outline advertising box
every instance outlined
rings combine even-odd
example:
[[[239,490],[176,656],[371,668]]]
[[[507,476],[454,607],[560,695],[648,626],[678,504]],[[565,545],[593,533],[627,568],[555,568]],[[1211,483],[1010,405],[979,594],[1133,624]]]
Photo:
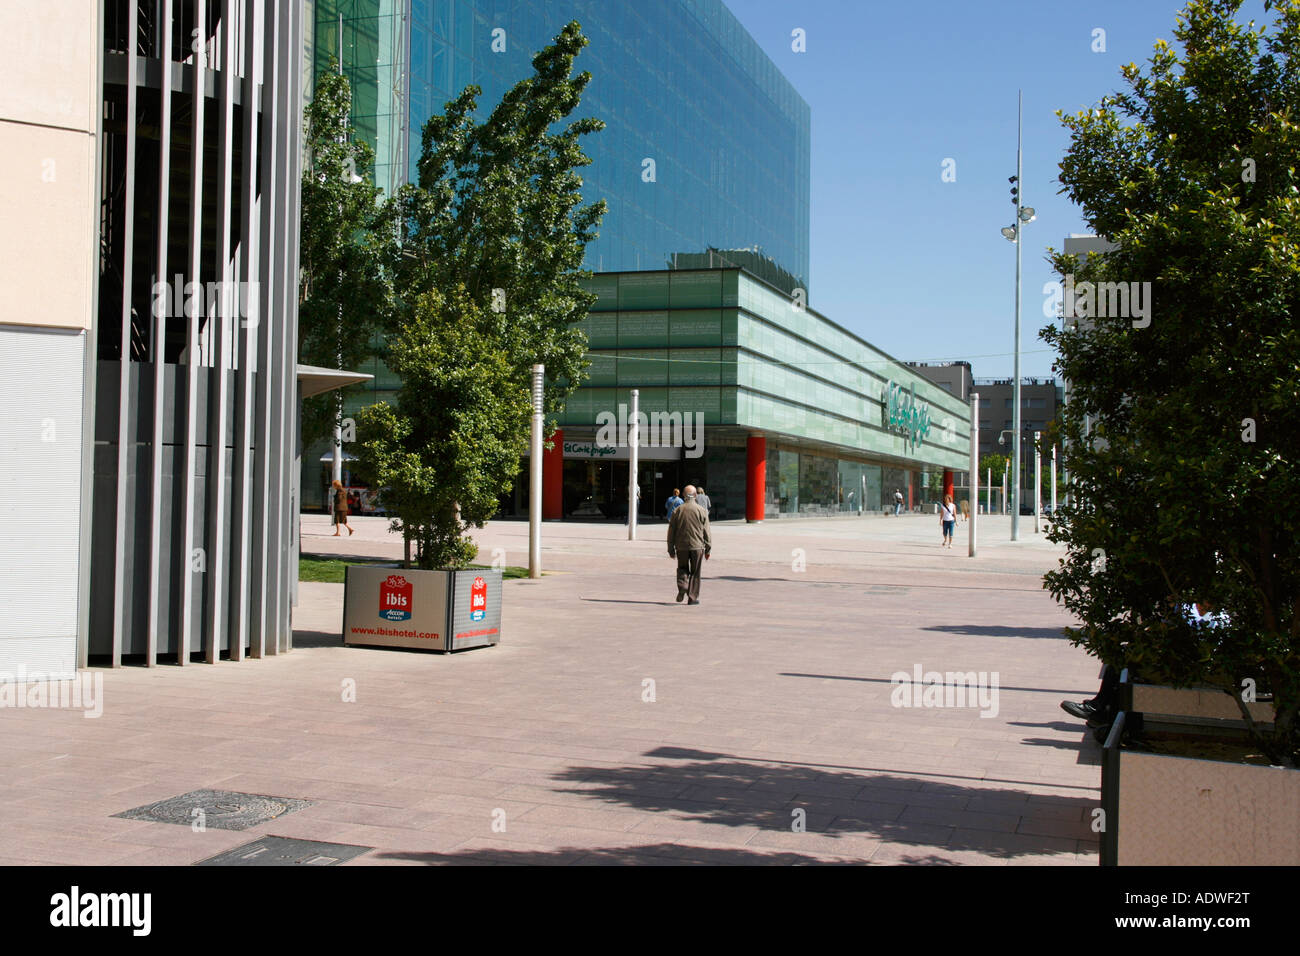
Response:
[[[479,569],[449,572],[452,577],[449,640],[451,650],[497,644],[500,640],[502,583],[504,574],[499,570]]]
[[[451,651],[497,644],[500,640],[503,573],[499,570],[479,569],[452,571],[349,565],[346,570],[343,627],[343,638],[346,645],[384,646],[439,651]]]
[[[447,639],[451,572],[356,565],[346,567],[343,627],[344,644],[443,650],[450,649]]]

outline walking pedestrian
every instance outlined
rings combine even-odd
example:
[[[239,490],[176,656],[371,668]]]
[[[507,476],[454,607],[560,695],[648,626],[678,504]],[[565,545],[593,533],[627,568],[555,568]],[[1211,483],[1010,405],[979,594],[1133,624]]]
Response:
[[[702,485],[698,487],[696,494],[696,503],[705,510],[707,516],[711,513],[711,500],[707,495]]]
[[[956,509],[951,495],[945,495],[943,503],[940,508],[940,514],[943,537],[943,546],[951,549],[956,520]]]
[[[675,487],[666,502],[666,520],[671,520],[673,514],[677,507],[683,504],[683,500],[680,496],[680,490]]]
[[[677,602],[681,603],[685,597],[690,605],[700,604],[699,596],[703,561],[710,559],[711,538],[707,511],[699,505],[695,487],[688,484],[684,490],[685,501],[674,510],[667,532],[667,547],[669,556],[677,558]]]
[[[336,528],[334,536],[340,536],[340,527],[347,527],[350,537],[354,532],[347,521],[348,515],[348,493],[343,487],[340,480],[336,479],[331,483],[334,491],[334,520]]]
[[[904,500],[901,490],[897,489],[894,496],[895,504],[895,516],[899,515],[903,506]]]

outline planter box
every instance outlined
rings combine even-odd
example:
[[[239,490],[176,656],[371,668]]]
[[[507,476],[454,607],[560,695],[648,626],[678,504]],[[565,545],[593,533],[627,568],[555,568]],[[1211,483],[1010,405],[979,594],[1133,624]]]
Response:
[[[1120,677],[1120,709],[1130,714],[1141,714],[1147,723],[1168,724],[1193,724],[1230,730],[1244,730],[1247,726],[1234,699],[1220,689],[1199,687],[1179,688],[1132,681],[1126,669]],[[1272,702],[1256,701],[1246,704],[1252,719],[1261,724],[1272,724],[1275,714]]]
[[[396,647],[438,651],[460,650],[499,643],[501,631],[502,572],[497,570],[443,571],[349,565],[346,570],[343,627],[344,644]]]
[[[1128,713],[1119,713],[1106,743],[1102,763],[1102,806],[1106,816],[1100,851],[1102,865],[1300,865],[1300,770],[1237,763],[1227,761],[1147,753],[1125,749],[1121,741]],[[1184,724],[1188,734],[1204,734],[1204,725]]]

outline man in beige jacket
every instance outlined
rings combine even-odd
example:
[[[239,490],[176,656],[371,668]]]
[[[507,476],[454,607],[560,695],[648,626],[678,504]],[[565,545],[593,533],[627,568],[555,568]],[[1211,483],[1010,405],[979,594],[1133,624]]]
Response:
[[[678,603],[689,595],[689,604],[698,605],[703,560],[710,558],[711,542],[708,514],[696,501],[696,488],[689,484],[684,490],[684,503],[675,509],[670,520],[667,535],[668,555],[677,559]]]

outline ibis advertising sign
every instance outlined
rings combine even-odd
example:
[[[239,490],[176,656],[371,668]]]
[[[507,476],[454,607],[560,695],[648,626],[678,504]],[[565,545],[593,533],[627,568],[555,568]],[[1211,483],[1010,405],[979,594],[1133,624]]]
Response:
[[[442,651],[455,650],[499,643],[501,626],[502,571],[485,569],[458,571],[405,569],[349,565],[346,572],[343,631],[344,644],[411,648]]]
[[[910,442],[913,452],[929,434],[931,425],[930,410],[929,404],[916,401],[914,384],[908,392],[900,385],[890,379],[887,389],[887,424],[890,429],[898,429]]]

